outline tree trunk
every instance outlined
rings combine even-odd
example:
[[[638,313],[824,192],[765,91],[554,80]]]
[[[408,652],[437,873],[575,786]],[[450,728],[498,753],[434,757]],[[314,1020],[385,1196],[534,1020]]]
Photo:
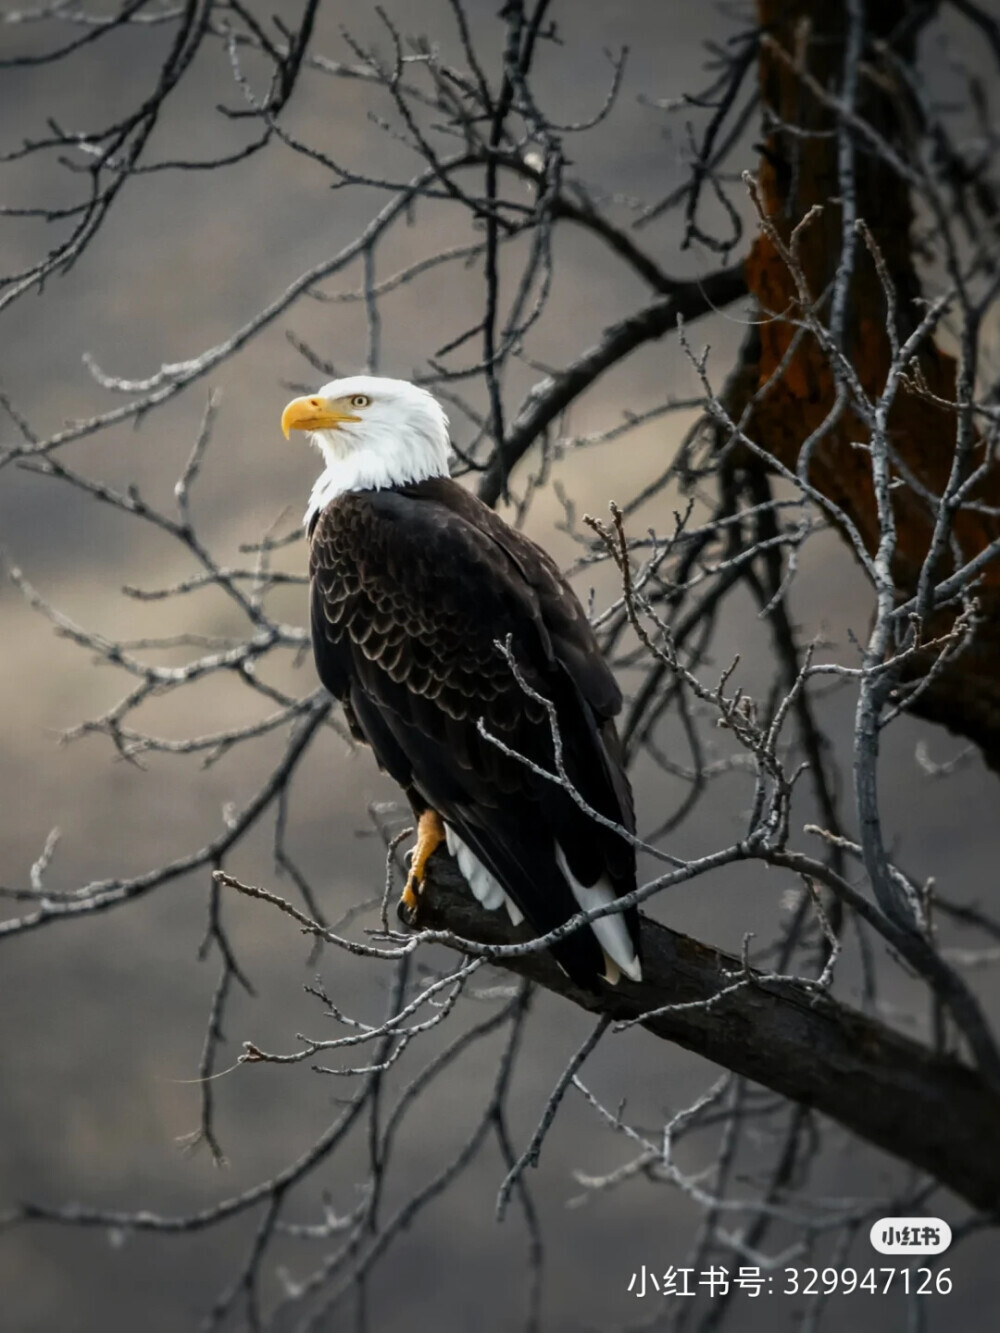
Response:
[[[758,56],[761,101],[779,120],[809,133],[809,138],[777,127],[764,138],[758,173],[762,207],[784,242],[814,204],[823,210],[800,234],[797,252],[814,301],[830,290],[842,257],[838,115],[831,103],[842,91],[848,25],[844,2],[757,0],[764,35]],[[981,622],[973,643],[916,698],[912,711],[975,741],[992,768],[1000,767],[1000,562],[986,566],[978,593]],[[930,395],[954,404],[956,397],[956,360],[927,339],[917,357],[924,386],[902,385],[888,418],[889,435],[902,467],[936,497],[944,491],[952,464],[959,412],[935,404]],[[908,184],[861,133],[854,133],[856,215],[866,223],[880,249],[897,296],[899,339],[904,340],[924,314],[912,235],[914,212]],[[911,56],[917,33],[905,23],[917,8],[901,0],[866,4],[867,45],[859,63],[855,113],[910,161],[909,147],[922,132],[919,110],[890,61],[876,56],[878,40],[887,42],[901,59]],[[832,410],[837,390],[828,355],[807,332],[770,391],[755,408],[746,433],[788,467],[795,470],[803,443]],[[853,446],[868,437],[862,421],[849,409],[814,451],[808,480],[846,512],[873,553],[880,537],[868,452]],[[886,297],[872,258],[859,237],[845,312],[842,344],[869,399],[882,392],[891,358]],[[893,571],[901,600],[913,596],[930,541],[934,519],[926,499],[905,483],[892,492],[898,539]],[[778,317],[760,324],[745,344],[740,372],[730,381],[729,410],[737,418],[752,394],[777,371],[797,332],[791,323]],[[795,284],[773,241],[761,231],[746,262],[747,284],[765,312],[796,316],[800,307]],[[952,529],[964,563],[1000,535],[1000,519],[965,508],[955,515]],[[972,498],[1000,508],[1000,471],[994,467]],[[955,608],[947,608],[923,629],[925,641],[946,632],[954,620]],[[908,679],[924,675],[934,658],[927,652],[908,663]],[[954,569],[953,555],[946,551],[936,572],[936,582]],[[819,302],[820,319],[829,322],[829,295]],[[972,465],[982,462],[982,443],[978,440]]]

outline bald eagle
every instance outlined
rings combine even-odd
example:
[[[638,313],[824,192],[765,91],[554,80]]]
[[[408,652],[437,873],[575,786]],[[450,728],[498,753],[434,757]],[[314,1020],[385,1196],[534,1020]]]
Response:
[[[327,383],[316,395],[293,399],[282,413],[282,430],[307,432],[326,460],[305,512],[310,549],[312,642],[319,679],[343,706],[352,734],[370,745],[380,766],[404,789],[418,822],[417,841],[401,906],[415,916],[430,854],[444,841],[479,902],[545,934],[582,910],[609,904],[636,887],[634,844],[589,812],[633,832],[633,804],[614,721],[622,698],[577,597],[547,554],[449,477],[449,421],[431,393],[406,381],[360,375]],[[626,976],[641,979],[635,907],[606,915],[554,943],[551,953],[574,981],[591,988]],[[557,773],[550,707],[557,723],[563,769],[578,798],[542,773]]]

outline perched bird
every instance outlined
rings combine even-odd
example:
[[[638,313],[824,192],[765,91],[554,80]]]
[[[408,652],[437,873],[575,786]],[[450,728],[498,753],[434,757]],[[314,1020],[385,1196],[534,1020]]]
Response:
[[[324,686],[342,703],[352,734],[370,744],[378,761],[407,794],[419,824],[402,906],[415,917],[428,857],[444,841],[476,897],[487,909],[506,907],[515,925],[524,918],[537,933],[549,932],[580,911],[608,904],[636,887],[634,845],[590,812],[633,832],[633,803],[614,722],[622,698],[578,599],[548,555],[449,477],[448,419],[432,394],[406,381],[363,375],[332,381],[311,396],[296,398],[284,410],[281,429],[307,431],[326,465],[314,486],[305,517],[310,541],[311,621],[316,667]],[[552,953],[567,973],[583,986],[641,977],[635,907],[596,920],[554,943]]]

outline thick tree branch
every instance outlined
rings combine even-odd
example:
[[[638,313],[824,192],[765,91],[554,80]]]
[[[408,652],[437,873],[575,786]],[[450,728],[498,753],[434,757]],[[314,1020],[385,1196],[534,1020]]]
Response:
[[[565,370],[540,382],[528,396],[504,441],[500,442],[479,483],[479,497],[492,506],[502,493],[505,478],[544,430],[583,392],[603,373],[644,343],[658,339],[675,327],[678,320],[691,320],[732,303],[747,291],[742,264],[703,278],[680,284],[670,296],[655,301],[641,310],[607,329],[600,343],[585,352]]]
[[[575,986],[546,952],[505,959],[506,966],[590,1011],[630,1024],[641,1017],[645,1029],[831,1117],[868,1142],[929,1173],[975,1207],[990,1211],[1000,1207],[1000,1160],[994,1150],[996,1127],[1000,1120],[1000,1100],[973,1070],[912,1040],[805,985],[761,981],[738,958],[644,918],[642,922],[643,982],[590,993]],[[504,914],[486,912],[476,903],[451,859],[438,852],[431,861],[428,889],[421,907],[421,928],[445,929],[476,942],[503,945],[532,937],[525,927],[513,928]]]

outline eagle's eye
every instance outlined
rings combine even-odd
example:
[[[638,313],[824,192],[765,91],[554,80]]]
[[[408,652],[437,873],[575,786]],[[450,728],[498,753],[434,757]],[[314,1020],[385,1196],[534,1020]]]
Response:
[[[352,407],[360,409],[370,405],[371,399],[367,396],[363,394],[357,394],[352,397],[350,401]]]

